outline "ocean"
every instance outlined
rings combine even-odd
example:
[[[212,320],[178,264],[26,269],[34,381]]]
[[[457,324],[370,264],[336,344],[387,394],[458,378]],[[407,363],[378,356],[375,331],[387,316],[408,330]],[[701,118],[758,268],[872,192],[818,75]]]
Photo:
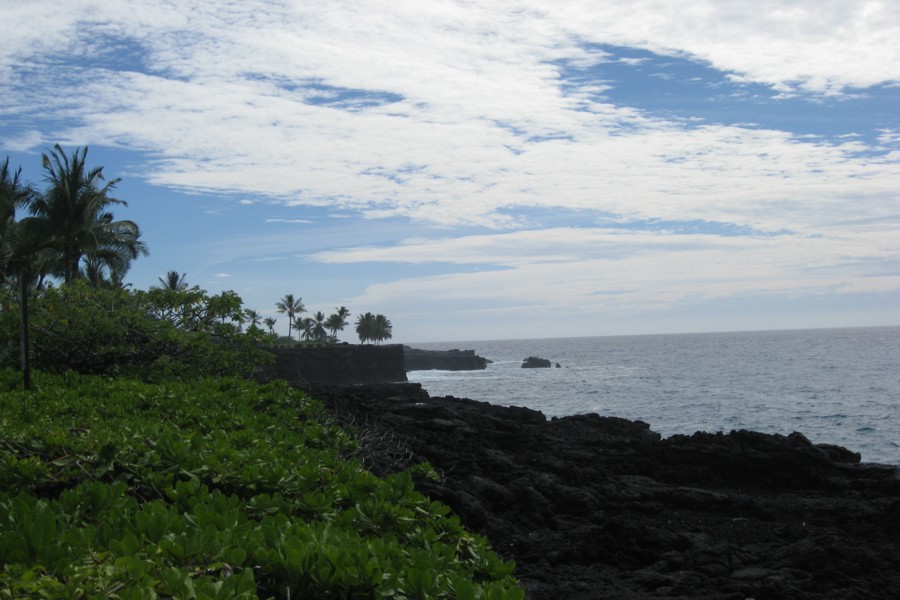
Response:
[[[799,431],[814,443],[838,444],[861,454],[863,461],[900,465],[900,327],[862,328],[508,340],[409,344],[422,349],[469,349],[494,362],[482,371],[412,371],[408,380],[420,383],[432,397],[451,395],[503,405],[523,406],[541,411],[548,417],[590,413],[644,421],[663,436],[744,429],[783,434]],[[522,369],[521,362],[530,355],[557,362],[561,368]]]

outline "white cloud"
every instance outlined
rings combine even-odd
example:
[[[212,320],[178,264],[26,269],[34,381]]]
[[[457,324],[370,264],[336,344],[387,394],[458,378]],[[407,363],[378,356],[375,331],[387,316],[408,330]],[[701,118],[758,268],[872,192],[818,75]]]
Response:
[[[786,296],[799,295],[886,293],[900,288],[900,276],[894,266],[900,263],[900,252],[887,229],[876,236],[846,236],[838,238],[783,236],[734,237],[714,235],[653,233],[646,231],[567,228],[429,241],[413,241],[389,248],[357,248],[320,254],[312,258],[327,262],[445,262],[484,266],[482,270],[395,281],[373,286],[353,303],[359,305],[396,305],[411,297],[420,305],[437,306],[465,302],[468,306],[507,311],[516,305],[538,314],[570,313],[596,313],[633,315],[672,306],[757,295]]]
[[[679,169],[684,181],[699,173],[717,181],[734,174],[746,181],[771,181],[768,165],[739,163],[734,153],[783,155],[790,175],[821,159],[845,161],[840,149],[800,146],[789,136],[742,130],[685,130],[679,123],[649,122],[632,110],[561,95],[558,70],[548,61],[567,57],[579,64],[606,59],[602,51],[593,56],[582,47],[587,41],[623,44],[698,57],[744,81],[764,82],[787,91],[797,87],[824,92],[900,79],[900,55],[896,56],[897,11],[886,4],[783,2],[695,2],[688,8],[660,2],[554,4],[522,1],[493,3],[484,7],[456,4],[322,3],[201,3],[171,11],[158,2],[100,3],[101,10],[86,10],[95,3],[31,4],[16,17],[37,23],[52,12],[47,27],[29,34],[14,26],[6,55],[7,65],[22,61],[36,69],[37,95],[61,98],[55,109],[84,125],[66,134],[71,140],[123,144],[155,152],[161,157],[149,179],[160,185],[273,194],[300,203],[380,208],[373,215],[400,214],[447,223],[503,224],[493,209],[518,204],[600,204],[602,208],[628,212],[657,195],[690,194],[703,204],[720,191],[706,182],[658,190],[660,180],[671,181],[659,155],[684,156],[697,168]],[[67,70],[76,94],[41,94],[41,81],[58,86],[41,62],[48,49],[85,56],[104,53],[95,40],[99,34],[130,40],[144,49],[147,73],[84,69]],[[302,84],[313,80],[333,86],[396,93],[404,100],[383,107],[354,112],[307,104]],[[398,181],[370,174],[374,164],[385,174],[396,173],[412,163],[425,167]],[[574,143],[527,143],[525,138],[561,135]],[[610,178],[614,200],[596,198]],[[757,194],[757,186],[743,187],[744,198]],[[705,161],[690,153],[700,145]],[[572,111],[588,104],[592,113]],[[620,174],[628,190],[615,184]]]
[[[17,151],[22,152],[31,150],[41,144],[43,140],[43,136],[39,131],[33,130],[29,130],[18,134],[12,137],[8,137],[0,139],[0,144],[5,148],[11,151]]]
[[[896,277],[879,275],[898,255],[900,160],[897,131],[887,126],[871,147],[862,135],[829,140],[747,125],[712,125],[696,119],[653,118],[637,109],[600,100],[616,81],[594,81],[577,88],[566,86],[558,60],[583,68],[616,59],[640,68],[641,59],[617,59],[594,44],[620,45],[703,62],[740,84],[765,84],[782,97],[849,96],[868,86],[900,83],[900,4],[887,2],[695,0],[689,3],[519,0],[483,3],[370,1],[194,2],[83,0],[63,3],[35,0],[8,8],[0,25],[0,92],[5,99],[3,148],[20,152],[58,141],[144,151],[153,158],[142,172],[148,183],[185,190],[238,194],[244,206],[268,200],[285,208],[321,206],[374,220],[397,217],[447,228],[446,238],[315,254],[315,260],[344,264],[367,260],[399,264],[447,262],[485,270],[381,283],[359,298],[367,302],[399,301],[413,292],[437,304],[457,298],[489,310],[502,304],[558,311],[569,305],[587,310],[639,311],[666,303],[749,294],[874,293],[898,289]],[[600,218],[628,223],[704,220],[774,235],[708,236],[590,227]],[[583,227],[528,230],[533,209],[584,215]],[[261,259],[296,254],[296,235],[248,244]],[[514,233],[454,238],[456,225]],[[260,217],[259,222],[309,223],[306,219]],[[232,257],[248,250],[230,242],[222,253]],[[353,90],[372,94],[363,102]]]
[[[305,224],[309,224],[314,222],[307,219],[292,219],[274,218],[270,218],[265,220],[266,223],[284,223]]]
[[[650,0],[622,4],[584,1],[566,4],[571,14],[579,16],[567,21],[572,30],[589,39],[601,36],[608,42],[626,45],[639,45],[658,52],[681,52],[706,60],[720,70],[731,71],[742,80],[768,84],[775,89],[796,88],[829,94],[839,93],[846,87],[865,87],[898,80],[900,73],[900,47],[895,40],[900,38],[900,5],[890,2],[855,2],[807,0],[761,0],[753,3],[740,0],[694,0],[687,5]]]

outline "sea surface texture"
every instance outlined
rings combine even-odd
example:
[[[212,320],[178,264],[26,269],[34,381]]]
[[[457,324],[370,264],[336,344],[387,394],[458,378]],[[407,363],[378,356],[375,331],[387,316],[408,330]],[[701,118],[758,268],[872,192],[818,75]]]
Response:
[[[484,371],[412,371],[408,380],[420,383],[431,396],[456,396],[508,406],[523,406],[541,411],[548,417],[590,413],[645,421],[662,436],[745,429],[769,433],[801,432],[814,443],[838,444],[861,454],[864,462],[900,464],[900,327],[867,328],[509,340],[410,344],[423,349],[474,349],[477,354],[493,361]],[[530,355],[548,359],[561,368],[522,369],[521,362]]]

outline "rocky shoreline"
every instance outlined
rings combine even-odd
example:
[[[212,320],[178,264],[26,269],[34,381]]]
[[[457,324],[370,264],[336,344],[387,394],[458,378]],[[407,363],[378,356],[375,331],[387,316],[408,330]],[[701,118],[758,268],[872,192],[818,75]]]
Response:
[[[800,434],[781,436],[746,431],[661,438],[643,422],[590,415],[547,420],[541,412],[450,397],[432,398],[416,383],[312,388],[342,422],[358,427],[363,441],[362,457],[373,471],[383,474],[427,459],[441,475],[440,481],[420,480],[420,490],[448,504],[470,528],[486,535],[500,553],[517,562],[517,573],[531,600],[564,600],[687,598],[734,599],[895,598],[900,586],[900,468],[859,462],[859,455],[838,446],[814,445]]]

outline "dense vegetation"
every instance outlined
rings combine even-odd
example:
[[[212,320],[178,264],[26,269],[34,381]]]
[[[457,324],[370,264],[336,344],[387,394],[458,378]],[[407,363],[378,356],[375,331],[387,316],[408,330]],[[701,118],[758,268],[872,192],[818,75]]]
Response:
[[[260,314],[245,308],[235,292],[210,295],[173,270],[150,291],[130,290],[121,281],[132,260],[147,252],[136,223],[114,219],[108,208],[125,204],[110,195],[118,180],[104,182],[102,168],[86,168],[86,149],[77,149],[68,157],[58,145],[43,157],[47,189],[38,193],[3,161],[0,169],[0,598],[87,599],[153,599],[298,598],[520,600],[524,594],[511,576],[513,565],[500,560],[483,538],[467,532],[444,504],[432,502],[414,490],[414,478],[436,476],[426,464],[381,479],[367,471],[357,456],[363,451],[353,434],[334,425],[320,403],[280,383],[259,386],[245,377],[274,357],[264,349],[276,342],[271,318],[264,321],[270,333],[260,330]],[[305,339],[333,344],[350,314],[344,306],[327,318],[321,311],[306,319],[295,318],[306,309],[289,294],[278,306]],[[390,339],[391,321],[365,313],[356,326],[362,342]],[[30,364],[40,369],[30,389]],[[24,208],[31,214],[17,221],[16,210]]]
[[[319,403],[281,384],[259,385],[227,377],[155,384],[93,376],[39,374],[36,392],[17,391],[17,374],[0,370],[0,576],[0,598],[440,598],[518,600],[524,595],[511,578],[512,564],[501,561],[482,538],[467,532],[445,506],[430,501],[413,489],[413,477],[429,473],[424,466],[379,480],[352,457],[358,448],[352,436],[331,424]]]
[[[6,304],[27,302],[26,294],[39,295],[55,282],[69,283],[82,281],[95,288],[122,289],[124,277],[135,259],[149,252],[138,225],[132,221],[115,218],[110,209],[128,204],[113,196],[119,179],[106,180],[102,166],[90,168],[87,162],[88,148],[76,148],[69,155],[57,144],[41,156],[46,187],[40,191],[21,177],[21,168],[11,169],[8,158],[0,162],[0,291]],[[335,343],[338,333],[348,324],[349,310],[341,305],[329,317],[319,310],[310,317],[299,316],[306,310],[301,298],[288,294],[276,303],[276,310],[288,317],[288,339],[281,342],[291,344],[291,332],[295,328],[303,340],[319,343]],[[391,339],[392,326],[385,316],[366,313],[358,318],[357,329],[361,342]],[[276,344],[274,333],[275,317],[264,318],[254,309],[241,309],[227,317],[239,327],[245,323],[257,329],[264,323]],[[184,274],[170,270],[151,291],[206,293],[197,286],[189,288]]]
[[[311,317],[299,318],[306,310],[302,300],[288,293],[275,307],[288,316],[288,338],[278,338],[274,332],[275,319],[242,306],[242,300],[231,290],[212,296],[197,286],[189,287],[185,275],[171,270],[149,291],[131,291],[122,281],[133,260],[149,252],[136,222],[115,219],[110,208],[128,205],[112,195],[120,180],[106,181],[102,167],[88,167],[86,146],[67,154],[58,144],[42,155],[45,187],[42,191],[22,179],[21,168],[11,169],[8,158],[0,162],[0,365],[20,365],[25,386],[29,387],[31,366],[62,372],[70,368],[81,373],[137,375],[145,379],[190,374],[248,374],[272,357],[260,347],[295,345],[290,333],[296,327],[303,340],[317,344],[337,342],[337,334],[348,324],[349,310],[343,305],[328,317],[320,310]],[[390,340],[392,326],[385,316],[366,313],[356,321],[361,342]],[[268,335],[259,327],[265,323]]]
[[[90,374],[125,375],[158,381],[165,378],[210,375],[250,375],[257,365],[269,363],[273,356],[260,347],[270,336],[257,327],[241,328],[241,300],[233,291],[211,296],[197,288],[185,290],[152,289],[148,291],[93,287],[82,280],[44,290],[30,300],[31,362],[37,368],[57,372],[69,370]],[[17,365],[19,358],[18,336],[20,323],[19,308],[14,295],[0,296],[0,365]]]

